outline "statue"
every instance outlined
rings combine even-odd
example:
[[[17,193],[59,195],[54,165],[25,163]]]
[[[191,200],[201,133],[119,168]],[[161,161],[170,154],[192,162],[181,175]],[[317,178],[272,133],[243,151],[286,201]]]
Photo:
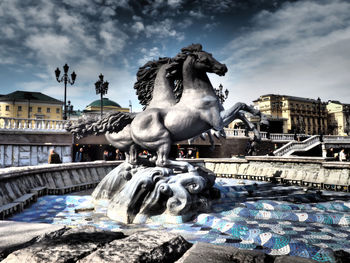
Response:
[[[110,199],[107,215],[111,218],[126,223],[145,222],[149,217],[164,214],[168,216],[180,216],[185,220],[199,212],[209,212],[211,199],[219,195],[214,187],[215,175],[210,171],[202,167],[197,167],[183,161],[172,160],[168,158],[171,145],[175,142],[192,138],[206,132],[211,135],[211,129],[223,135],[223,128],[235,119],[239,118],[247,125],[249,130],[253,130],[257,140],[261,137],[253,124],[247,120],[242,111],[247,111],[255,115],[261,116],[260,112],[242,103],[238,103],[226,111],[217,97],[206,73],[213,73],[223,76],[227,71],[226,65],[220,63],[209,53],[203,51],[201,44],[193,44],[184,48],[173,58],[161,58],[157,61],[149,62],[139,69],[134,87],[144,110],[139,113],[127,113],[121,112],[113,113],[97,122],[92,120],[74,125],[68,124],[66,128],[78,137],[94,134],[105,134],[106,139],[113,145],[126,153],[126,161],[105,177],[92,194],[95,199]],[[138,156],[139,149],[145,149],[154,154],[154,158],[147,160],[141,160]]]

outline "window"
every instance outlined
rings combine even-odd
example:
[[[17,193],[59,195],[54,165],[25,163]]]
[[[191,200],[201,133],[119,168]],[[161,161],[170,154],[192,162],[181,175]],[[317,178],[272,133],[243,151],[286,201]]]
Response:
[[[22,106],[18,106],[18,111],[22,111]]]
[[[47,108],[47,113],[50,113],[50,108]]]
[[[56,113],[59,114],[60,112],[60,108],[56,108]]]
[[[41,107],[38,107],[38,112],[41,113]]]
[[[32,112],[32,107],[29,107],[29,112]]]
[[[6,109],[4,110],[9,111],[10,111],[10,109],[9,105],[6,105]]]

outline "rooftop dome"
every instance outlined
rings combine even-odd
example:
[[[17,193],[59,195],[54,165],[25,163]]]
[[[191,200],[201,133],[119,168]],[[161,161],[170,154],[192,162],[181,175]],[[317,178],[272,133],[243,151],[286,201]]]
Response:
[[[103,98],[103,104],[104,108],[106,106],[112,106],[121,108],[121,106],[117,103],[113,101],[108,99],[109,98]],[[88,105],[86,106],[89,107],[100,107],[101,105],[101,100],[99,99],[94,101]]]

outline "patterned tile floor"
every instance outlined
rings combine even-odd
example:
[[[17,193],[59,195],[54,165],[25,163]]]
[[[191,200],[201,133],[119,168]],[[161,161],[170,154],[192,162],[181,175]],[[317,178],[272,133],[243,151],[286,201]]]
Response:
[[[176,224],[161,223],[161,220],[142,225],[126,225],[115,222],[106,217],[106,202],[99,202],[95,208],[95,212],[89,211],[76,213],[74,209],[93,207],[91,196],[87,195],[44,196],[21,213],[13,216],[10,220],[26,222],[37,222],[68,225],[69,226],[90,225],[114,231],[131,228],[142,228],[161,229],[182,235],[189,241],[194,243],[199,241],[245,249],[252,249],[259,250],[272,255],[290,255],[311,258],[320,262],[335,262],[334,251],[343,250],[350,253],[350,194],[324,191],[320,194],[314,191],[305,192],[300,188],[292,186],[278,186],[270,183],[218,178],[215,186],[221,190],[221,199],[214,203],[210,214],[200,214],[192,221],[186,223]]]

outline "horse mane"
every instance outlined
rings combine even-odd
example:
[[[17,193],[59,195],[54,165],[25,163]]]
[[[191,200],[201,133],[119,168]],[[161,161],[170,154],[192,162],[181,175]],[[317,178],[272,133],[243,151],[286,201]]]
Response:
[[[74,124],[71,122],[65,123],[65,129],[73,134],[77,138],[79,139],[89,135],[97,135],[104,134],[108,132],[112,133],[113,132],[117,133],[123,129],[126,126],[131,123],[137,113],[121,112],[114,112],[109,114],[101,120],[97,120],[93,118],[85,119],[78,119],[78,123]]]
[[[144,110],[148,106],[153,97],[154,82],[158,72],[161,66],[165,64],[169,64],[166,75],[167,78],[174,82],[173,88],[174,96],[177,103],[181,98],[183,90],[182,75],[182,67],[183,63],[187,57],[195,52],[202,51],[202,46],[199,44],[193,44],[181,49],[181,52],[179,53],[173,58],[164,57],[157,60],[147,62],[144,66],[140,67],[137,73],[137,80],[134,85],[134,88],[138,97],[140,104],[144,106]]]

